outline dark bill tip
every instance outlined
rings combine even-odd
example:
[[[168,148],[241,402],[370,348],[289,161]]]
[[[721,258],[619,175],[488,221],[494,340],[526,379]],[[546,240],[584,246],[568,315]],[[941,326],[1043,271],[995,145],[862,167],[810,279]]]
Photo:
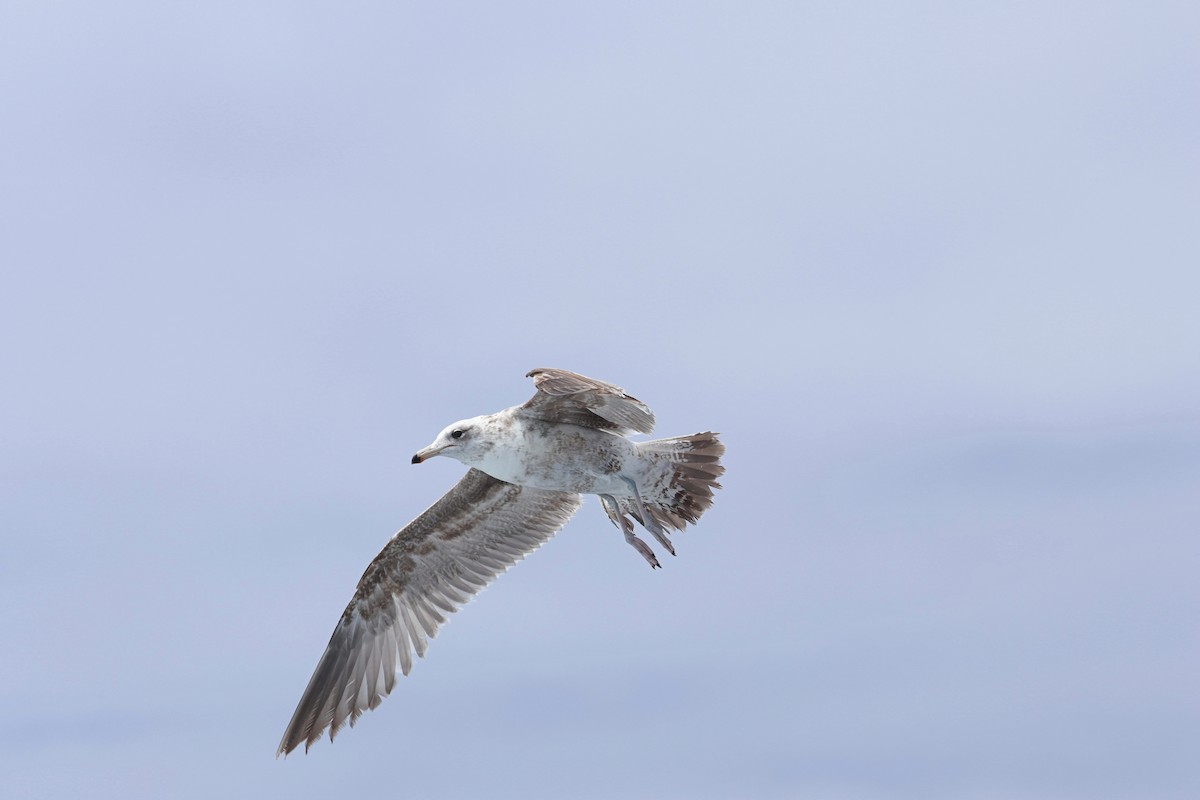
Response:
[[[412,457],[411,464],[417,464],[422,463],[422,459],[418,453]]]

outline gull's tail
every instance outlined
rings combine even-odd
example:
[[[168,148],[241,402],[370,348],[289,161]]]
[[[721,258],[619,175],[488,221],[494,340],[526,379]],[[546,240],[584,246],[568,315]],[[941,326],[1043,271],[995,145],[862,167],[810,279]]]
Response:
[[[713,432],[703,432],[687,436],[637,443],[638,451],[647,459],[659,462],[663,468],[656,471],[660,477],[646,488],[643,498],[649,513],[665,527],[681,531],[690,523],[694,524],[712,504],[714,490],[722,487],[716,480],[726,471],[719,460],[724,453],[724,446]]]
[[[637,519],[672,556],[675,551],[668,534],[669,528],[680,532],[690,523],[695,523],[712,504],[714,490],[722,487],[716,480],[726,471],[720,462],[725,447],[711,431],[687,436],[636,443],[638,454],[637,464],[626,477],[632,490],[631,496],[600,495],[602,504],[611,521],[620,529],[629,543],[655,568],[661,566],[651,548],[635,535],[632,519]]]
[[[722,488],[716,480],[725,472],[720,460],[725,453],[725,447],[712,431],[671,439],[657,439],[638,443],[637,450],[651,457],[655,456],[672,465],[669,482],[658,486],[659,491],[650,493],[646,500],[650,514],[667,527],[682,531],[687,523],[695,523],[713,502],[713,489]]]

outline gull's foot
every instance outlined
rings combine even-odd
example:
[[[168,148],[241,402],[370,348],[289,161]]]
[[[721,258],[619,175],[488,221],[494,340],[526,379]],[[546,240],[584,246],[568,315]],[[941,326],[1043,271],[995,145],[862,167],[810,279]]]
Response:
[[[665,530],[658,526],[657,529],[651,528],[650,531],[656,539],[672,556],[676,555],[675,550],[671,541],[668,537]]]
[[[626,539],[646,560],[652,568],[662,568],[654,552],[645,542],[636,536],[631,536]]]
[[[652,568],[662,568],[656,556],[650,547],[633,533],[633,522],[625,514],[619,501],[611,495],[599,495],[600,499],[605,510],[611,521],[621,530],[626,541],[645,558]],[[660,540],[669,552],[674,555],[674,549],[670,542],[665,536],[655,533],[656,538]],[[637,510],[631,510],[631,514],[637,515]]]

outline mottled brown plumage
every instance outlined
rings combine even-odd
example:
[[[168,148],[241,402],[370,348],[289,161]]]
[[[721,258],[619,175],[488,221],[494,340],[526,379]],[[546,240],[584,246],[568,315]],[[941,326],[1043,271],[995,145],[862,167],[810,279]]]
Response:
[[[328,726],[331,740],[345,722],[352,724],[364,710],[375,708],[393,687],[397,668],[405,675],[411,670],[413,650],[420,656],[445,619],[498,574],[544,542],[566,523],[581,503],[579,495],[511,485],[472,468],[450,492],[392,538],[364,572],[301,699],[277,752],[286,755],[302,743],[308,748]]]
[[[666,529],[680,530],[700,517],[710,505],[723,468],[718,461],[725,449],[712,432],[639,443],[626,440],[625,433],[650,433],[655,419],[649,408],[617,386],[563,370],[537,369],[529,373],[538,388],[533,398],[521,406],[455,423],[412,459],[415,464],[440,454],[455,458],[472,467],[453,489],[390,540],[363,574],[303,694],[276,753],[285,755],[304,743],[306,751],[328,728],[331,740],[345,723],[353,725],[364,710],[375,708],[394,686],[396,673],[410,672],[413,652],[420,656],[445,619],[499,574],[555,534],[580,506],[582,493],[598,494],[608,516],[652,567],[660,566],[652,550],[632,533],[635,519],[674,555]]]

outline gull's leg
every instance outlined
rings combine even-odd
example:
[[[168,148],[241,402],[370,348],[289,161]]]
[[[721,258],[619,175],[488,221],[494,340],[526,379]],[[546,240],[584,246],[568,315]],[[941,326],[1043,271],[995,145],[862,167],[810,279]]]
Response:
[[[631,489],[643,526],[674,556],[675,550],[664,529],[657,519],[650,514],[641,497],[636,483],[633,479],[622,476],[622,478]]]
[[[660,568],[660,564],[651,548],[633,533],[633,523],[621,512],[620,505],[613,496],[601,494],[600,498],[603,506],[610,519],[622,532],[627,542],[645,558],[652,568]]]

